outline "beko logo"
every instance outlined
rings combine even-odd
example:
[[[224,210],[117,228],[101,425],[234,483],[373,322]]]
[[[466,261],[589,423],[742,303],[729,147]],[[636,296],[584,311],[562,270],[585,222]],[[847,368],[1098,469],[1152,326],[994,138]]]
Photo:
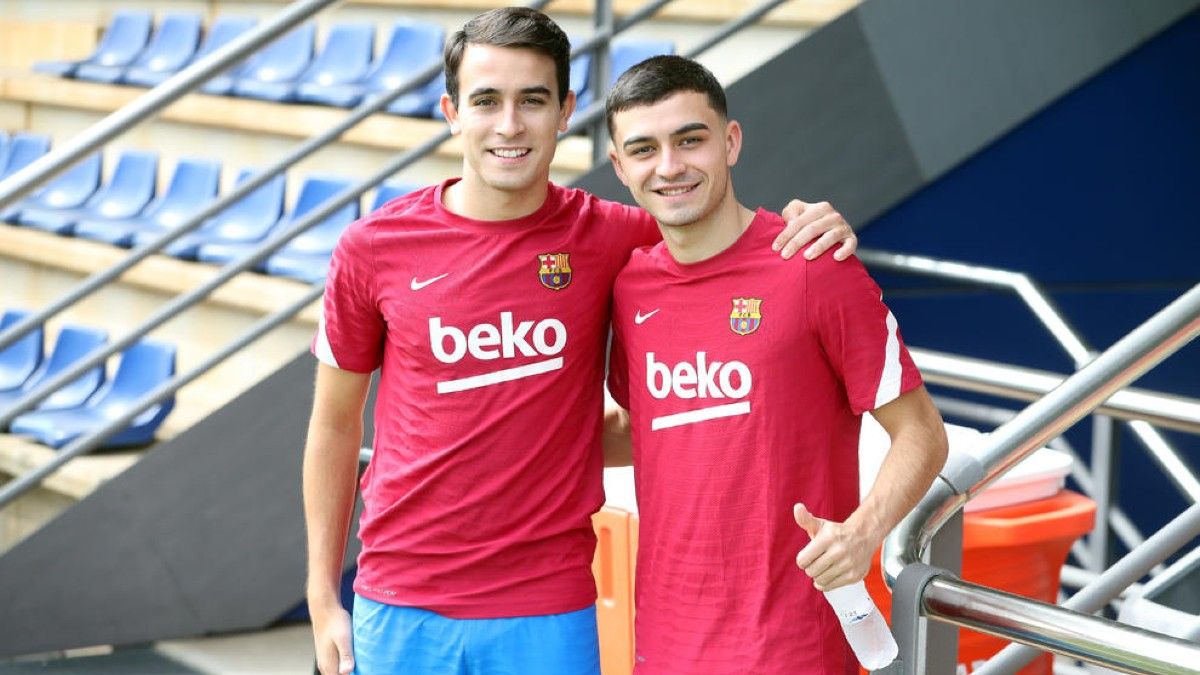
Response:
[[[662,400],[671,396],[682,400],[705,399],[743,399],[749,395],[752,385],[752,375],[747,365],[739,361],[728,361],[710,360],[706,352],[696,352],[694,362],[684,361],[671,366],[657,361],[654,352],[646,352],[646,384],[651,397]],[[651,430],[657,430],[720,418],[746,414],[750,413],[750,401],[741,401],[734,403],[724,403],[653,418],[651,422]]]
[[[501,312],[499,326],[489,323],[480,323],[465,331],[451,325],[443,325],[441,317],[433,317],[428,320],[431,349],[437,361],[448,364],[458,363],[468,355],[482,361],[540,356],[553,357],[562,352],[567,343],[567,330],[562,322],[551,317],[536,321],[528,320],[516,322],[512,312]],[[438,393],[448,393],[481,387],[549,372],[563,367],[562,356],[515,367],[460,379],[444,381],[437,384]]]

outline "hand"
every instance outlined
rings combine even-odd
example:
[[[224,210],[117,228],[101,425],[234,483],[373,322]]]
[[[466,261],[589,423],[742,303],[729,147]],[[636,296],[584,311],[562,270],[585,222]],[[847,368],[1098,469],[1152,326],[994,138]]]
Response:
[[[317,667],[321,675],[345,675],[352,672],[355,666],[351,644],[352,631],[350,614],[338,604],[326,608],[316,609],[310,603]]]
[[[794,199],[782,211],[783,218],[787,221],[787,225],[774,241],[772,249],[780,252],[784,259],[789,259],[810,241],[817,240],[804,251],[804,257],[812,261],[840,241],[841,245],[833,255],[838,262],[851,256],[857,248],[857,238],[852,228],[842,215],[827,202],[809,203]]]
[[[794,517],[797,523],[810,534],[811,542],[797,554],[796,564],[811,577],[817,590],[823,591],[858,582],[864,578],[869,570],[872,558],[879,542],[845,524],[818,518],[811,514],[804,505],[799,503],[794,506]]]

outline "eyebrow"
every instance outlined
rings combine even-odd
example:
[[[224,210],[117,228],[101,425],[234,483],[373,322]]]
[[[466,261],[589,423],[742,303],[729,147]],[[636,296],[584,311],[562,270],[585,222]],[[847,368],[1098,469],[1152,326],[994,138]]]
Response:
[[[708,125],[701,122],[693,122],[682,126],[670,133],[672,137],[683,135],[694,131],[709,130]],[[623,148],[653,140],[650,136],[638,136],[627,139],[622,145]]]
[[[541,85],[526,87],[519,90],[519,94],[540,94],[548,96],[552,93],[548,87]],[[498,88],[492,87],[483,87],[474,90],[469,93],[468,98],[472,98],[485,95],[495,95],[503,93]]]

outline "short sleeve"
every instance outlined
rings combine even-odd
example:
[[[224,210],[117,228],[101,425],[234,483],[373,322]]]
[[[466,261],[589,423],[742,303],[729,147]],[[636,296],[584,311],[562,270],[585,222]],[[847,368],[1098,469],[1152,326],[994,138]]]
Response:
[[[368,374],[379,367],[382,361],[385,327],[375,294],[375,279],[369,228],[364,226],[364,221],[358,221],[345,230],[332,255],[324,293],[321,316],[311,349],[313,353],[321,362],[336,368]]]
[[[878,408],[921,385],[921,378],[902,339],[896,318],[883,302],[881,291],[856,256],[839,263],[830,256],[822,256],[807,264],[806,302],[810,319],[826,356],[843,383],[850,406],[857,415]]]
[[[630,406],[629,399],[629,365],[627,355],[619,336],[618,332],[614,330],[611,335],[608,364],[607,386],[610,394],[615,402],[623,408],[628,410]]]

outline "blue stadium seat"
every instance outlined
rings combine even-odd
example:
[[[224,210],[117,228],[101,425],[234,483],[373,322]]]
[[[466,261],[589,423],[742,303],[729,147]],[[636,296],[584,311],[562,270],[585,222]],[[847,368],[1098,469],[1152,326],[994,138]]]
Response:
[[[261,186],[205,222],[201,227],[177,239],[163,249],[163,253],[185,259],[195,259],[200,246],[208,243],[253,242],[262,240],[270,229],[279,219],[283,209],[286,181],[284,174],[278,174]],[[139,232],[134,239],[134,245],[141,245],[159,236],[158,232]],[[238,184],[243,183],[258,171],[244,168],[238,178]]]
[[[38,442],[55,448],[59,448],[95,430],[128,411],[136,401],[171,378],[175,372],[176,349],[172,346],[150,340],[143,339],[124,351],[114,377],[102,386],[80,407],[56,410],[37,410],[18,416],[11,425],[11,433],[33,436]],[[171,397],[143,412],[126,428],[108,439],[103,446],[107,448],[147,444],[153,440],[154,433],[173,408],[175,398]]]
[[[351,202],[291,241],[277,252],[276,256],[286,251],[294,253],[320,252],[325,246],[331,231],[334,241],[343,229],[358,216],[359,207],[357,202]],[[309,177],[304,183],[292,212],[280,220],[267,236],[272,236],[286,229],[327,200],[349,187],[350,183],[341,178]],[[222,264],[242,257],[255,247],[257,243],[215,243],[201,245],[196,258],[201,261]],[[260,265],[259,269],[264,270],[266,265]]]
[[[4,409],[65,370],[79,360],[105,343],[108,335],[102,330],[79,326],[65,325],[60,330],[53,349],[50,354],[19,388],[8,390],[0,390],[0,410]],[[105,381],[104,366],[100,364],[82,374],[75,380],[65,385],[45,399],[36,407],[40,410],[71,408],[81,406]]]
[[[117,68],[117,75],[136,58],[145,46],[152,27],[152,17],[149,11],[135,10],[123,10],[115,13],[111,22],[93,53],[87,58],[77,61],[39,62],[33,65],[33,71],[68,77],[73,76],[111,82],[116,80],[110,79],[106,80],[108,69]],[[78,71],[86,68],[85,74],[94,74],[99,77],[82,77]]]
[[[610,57],[611,63],[609,89],[615,83],[618,77],[631,67],[652,56],[675,53],[675,45],[672,41],[644,39],[624,39],[614,41],[611,45]],[[577,94],[577,110],[582,110],[592,103],[594,96],[590,86],[585,89],[582,95]]]
[[[47,135],[32,133],[18,133],[11,140],[3,163],[0,167],[0,180],[7,178],[35,161],[43,155],[47,153],[50,147],[50,139]]]
[[[349,224],[360,216],[358,201],[349,204],[294,239],[266,260],[263,270],[270,275],[289,277],[312,283],[324,278],[327,274],[330,257],[342,233]]]
[[[17,224],[21,212],[28,208],[55,209],[70,209],[80,207],[95,191],[99,183],[102,167],[101,154],[97,152],[89,156],[36,191],[30,197],[7,209],[0,216],[0,220]]]
[[[109,182],[103,186],[81,207],[73,209],[49,209],[38,207],[23,208],[18,217],[19,224],[61,234],[73,234],[76,223],[83,218],[99,218],[118,219],[132,217],[139,213],[154,195],[156,188],[158,157],[155,152],[128,150],[121,153]]]
[[[285,100],[295,100],[297,92],[302,88],[320,88],[333,87],[357,81],[363,77],[369,69],[374,48],[374,25],[366,23],[346,23],[332,26],[323,49],[301,76]]]
[[[278,101],[286,100],[293,89],[295,81],[306,69],[312,60],[315,30],[313,23],[305,23],[280,38],[252,56],[234,83],[231,93],[236,96]]]
[[[571,60],[569,68],[569,88],[576,93],[577,99],[584,94],[587,88],[592,62],[592,54],[588,51],[577,56]]]
[[[43,357],[44,330],[39,326],[9,346],[0,351],[0,392],[19,388],[39,366]],[[18,310],[7,310],[0,319],[0,334],[30,315],[29,312]]]
[[[131,246],[136,232],[150,232],[159,233],[177,226],[215,199],[220,179],[221,164],[218,160],[196,159],[181,159],[165,192],[135,217],[120,219],[82,219],[77,223],[74,234],[79,237],[97,240],[120,246]]]
[[[124,83],[152,87],[164,81],[184,67],[195,53],[201,33],[201,16],[197,13],[167,13],[146,48],[123,74],[121,79]]]
[[[440,98],[446,89],[446,85],[444,73],[439,73],[433,80],[417,90],[404,95],[389,104],[385,110],[389,113],[406,116],[427,118],[433,116],[441,117],[440,108]]]
[[[391,200],[419,189],[419,186],[411,184],[406,184],[384,183],[377,188],[368,213],[374,212]]]
[[[222,15],[211,25],[205,38],[192,60],[195,63],[233,40],[240,35],[252,29],[256,22],[255,18],[236,15]],[[228,94],[232,88],[234,80],[240,73],[246,61],[212,78],[201,87],[201,91],[208,94],[219,95]]]
[[[10,138],[8,133],[2,129],[0,129],[0,167],[2,167],[7,161],[8,152],[10,143]]]
[[[440,59],[444,40],[444,29],[438,25],[402,20],[394,23],[391,35],[383,52],[362,77],[355,81],[325,86],[303,84],[296,89],[295,100],[350,108],[360,103],[364,96],[374,92],[393,88],[429,64]]]

